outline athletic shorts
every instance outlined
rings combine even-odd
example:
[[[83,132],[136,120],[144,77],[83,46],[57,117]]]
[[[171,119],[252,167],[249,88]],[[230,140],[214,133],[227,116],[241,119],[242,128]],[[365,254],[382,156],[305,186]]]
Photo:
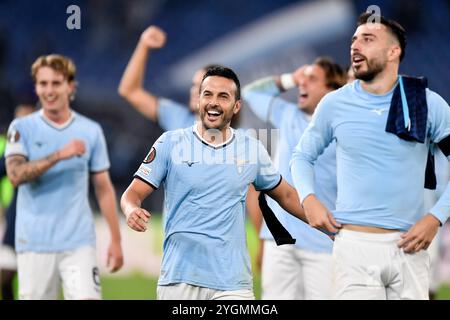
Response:
[[[157,299],[160,300],[255,300],[255,298],[252,290],[247,289],[227,291],[201,287],[184,283],[176,283],[178,284],[165,285],[157,287]]]
[[[385,233],[381,234],[344,230],[340,230],[335,239],[333,250],[333,297],[337,299],[384,300],[397,300],[402,299],[424,300],[429,298],[429,279],[430,259],[427,249],[412,254],[406,253],[396,245],[401,239],[401,232]]]
[[[91,246],[86,246],[70,251],[60,252],[56,253],[22,252],[17,254],[19,286],[19,299],[24,300],[51,300],[58,299],[60,293],[61,285],[63,290],[64,298],[68,300],[101,299],[101,291],[99,270],[97,266],[95,248]]]

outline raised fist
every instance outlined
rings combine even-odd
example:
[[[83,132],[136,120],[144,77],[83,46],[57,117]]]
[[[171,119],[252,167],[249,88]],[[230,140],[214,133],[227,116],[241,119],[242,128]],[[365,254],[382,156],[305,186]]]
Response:
[[[155,26],[150,26],[143,32],[139,41],[143,44],[149,49],[156,49],[161,48],[165,45],[166,39],[166,33],[161,29]]]

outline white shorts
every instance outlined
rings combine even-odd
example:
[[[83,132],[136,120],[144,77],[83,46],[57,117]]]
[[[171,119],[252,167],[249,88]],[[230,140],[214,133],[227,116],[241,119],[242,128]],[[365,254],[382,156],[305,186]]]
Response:
[[[160,300],[255,300],[253,291],[248,289],[227,291],[219,290],[192,285],[184,283],[176,283],[178,284],[164,285],[162,286],[158,285],[157,290],[157,299]]]
[[[274,240],[264,240],[264,248],[262,266],[262,300],[309,300],[318,299],[323,300],[331,298],[332,260],[332,255],[327,253],[320,253],[301,249],[294,245],[285,245],[277,246]]]
[[[17,270],[17,263],[16,254],[13,248],[7,245],[0,245],[0,269],[13,270]]]
[[[68,300],[101,299],[101,291],[99,270],[97,266],[96,257],[96,251],[94,247],[86,246],[75,250],[56,253],[23,252],[17,254],[19,287],[19,299],[24,300],[53,300],[58,298],[60,291],[62,282],[64,298]]]
[[[333,253],[333,297],[337,299],[386,300],[411,299],[418,300],[425,300],[429,298],[429,277],[430,261],[428,252],[423,250],[413,254],[407,254],[397,246],[397,242],[401,240],[399,232],[379,234],[344,230],[340,230],[335,239]]]

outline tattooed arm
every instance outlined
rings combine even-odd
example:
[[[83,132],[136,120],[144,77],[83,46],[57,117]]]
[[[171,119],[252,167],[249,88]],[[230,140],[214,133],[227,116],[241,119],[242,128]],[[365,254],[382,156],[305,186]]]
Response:
[[[79,140],[72,140],[59,150],[41,159],[29,161],[22,155],[11,155],[6,158],[6,166],[8,178],[15,187],[23,183],[35,180],[61,160],[68,159],[74,156],[81,156],[85,151],[85,146],[83,141]]]

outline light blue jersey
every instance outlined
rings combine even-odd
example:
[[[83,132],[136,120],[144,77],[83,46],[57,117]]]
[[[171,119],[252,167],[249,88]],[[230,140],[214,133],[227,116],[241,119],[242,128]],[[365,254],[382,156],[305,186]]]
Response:
[[[37,179],[20,185],[18,190],[16,232],[16,251],[21,252],[27,251],[38,252],[58,252],[70,250],[86,245],[95,245],[95,231],[92,212],[88,200],[89,173],[108,170],[110,165],[104,136],[101,127],[95,122],[73,111],[71,120],[62,127],[57,127],[43,116],[42,109],[26,117],[14,120],[10,126],[9,131],[10,139],[7,146],[6,156],[21,155],[25,157],[30,161],[42,159],[60,149],[73,139],[80,139],[85,142],[86,152],[82,156],[60,161]]]
[[[275,166],[279,169],[280,173],[289,184],[293,185],[289,164],[293,152],[310,120],[308,115],[300,110],[297,106],[278,97],[280,91],[271,77],[262,79],[254,84],[247,87],[243,90],[243,98],[252,111],[264,122],[269,122],[276,128],[280,130],[276,153],[274,159]],[[332,242],[329,237],[289,214],[272,199],[268,199],[268,203],[280,221],[296,240],[296,246],[311,251],[332,253]],[[329,207],[334,208],[336,196],[336,164],[335,145],[331,144],[317,162],[317,172],[315,184],[319,199]],[[263,239],[274,239],[264,222],[259,236]]]
[[[188,106],[183,105],[176,102],[172,100],[164,98],[158,98],[158,123],[163,130],[166,131],[189,127],[195,123],[196,119],[195,114],[190,111]]]
[[[253,183],[256,189],[267,190],[275,188],[281,180],[280,174],[275,170],[265,149],[259,141],[245,135],[239,130],[232,132],[232,138],[223,145],[214,147],[201,139],[195,127],[166,132],[155,142],[149,155],[134,175],[156,189],[164,182],[166,209],[166,218],[164,222],[165,237],[163,247],[163,258],[158,285],[166,285],[174,283],[184,283],[221,290],[251,289],[253,286],[250,261],[246,244],[245,221],[245,200],[249,184]]]
[[[437,94],[427,88],[426,95],[428,110],[426,143],[407,141],[385,131],[387,118],[394,89],[383,95],[374,95],[363,90],[358,80],[326,95],[321,101],[311,123],[300,140],[293,157],[292,170],[295,186],[299,189],[302,200],[315,191],[314,182],[314,161],[333,140],[337,140],[337,175],[338,191],[336,209],[333,213],[337,221],[344,224],[352,224],[379,227],[388,229],[407,230],[424,215],[424,189],[425,169],[430,141],[437,142],[450,135],[450,109],[447,103]],[[450,191],[449,186],[430,212],[444,224],[450,211]]]

